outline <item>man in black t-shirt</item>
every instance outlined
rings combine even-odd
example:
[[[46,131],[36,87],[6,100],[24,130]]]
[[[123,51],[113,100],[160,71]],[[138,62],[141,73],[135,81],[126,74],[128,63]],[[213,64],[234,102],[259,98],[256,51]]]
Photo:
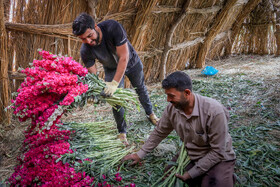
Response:
[[[128,77],[132,85],[136,90],[141,104],[145,110],[148,119],[156,126],[158,119],[152,111],[152,107],[144,81],[143,65],[138,55],[127,38],[127,34],[121,24],[113,20],[107,20],[102,22],[97,25],[91,16],[85,13],[81,13],[74,21],[72,26],[74,35],[78,36],[83,42],[80,52],[82,60],[90,73],[97,74],[97,69],[95,64],[95,60],[98,59],[100,63],[102,63],[105,73],[106,86],[104,90],[105,94],[112,96],[118,87],[124,87],[124,74]],[[124,119],[124,109],[117,106],[117,109],[113,109],[114,117],[116,121],[118,130],[120,134],[119,137],[125,144],[128,144],[126,137],[126,123]]]

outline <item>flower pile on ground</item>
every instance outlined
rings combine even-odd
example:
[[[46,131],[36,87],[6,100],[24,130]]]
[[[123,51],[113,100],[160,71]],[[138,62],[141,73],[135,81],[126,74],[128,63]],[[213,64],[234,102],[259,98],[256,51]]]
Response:
[[[9,179],[11,186],[55,186],[59,185],[68,186],[89,186],[94,182],[94,177],[87,176],[84,172],[77,172],[66,163],[64,164],[60,161],[56,160],[64,154],[73,152],[70,148],[68,141],[71,132],[68,130],[59,130],[57,124],[61,124],[59,120],[65,109],[73,102],[75,97],[87,91],[88,86],[79,82],[79,79],[87,74],[87,69],[83,68],[80,64],[74,61],[71,57],[57,56],[45,51],[38,51],[43,58],[42,60],[34,60],[31,68],[27,68],[22,71],[28,76],[17,91],[18,95],[13,101],[14,114],[19,117],[21,122],[31,118],[31,125],[25,133],[26,138],[24,142],[23,149],[24,154],[19,158],[20,164],[15,169],[15,171]]]
[[[93,96],[100,98],[100,94],[105,84],[95,76],[92,75],[93,79],[88,79],[88,71],[70,57],[60,56],[54,55],[47,51],[40,50],[39,53],[42,57],[42,60],[34,60],[31,68],[27,68],[21,71],[26,74],[26,78],[17,91],[15,100],[12,100],[12,107],[14,110],[14,114],[18,117],[20,121],[25,121],[31,118],[31,125],[25,133],[25,140],[23,144],[23,155],[18,158],[20,163],[15,169],[15,171],[9,179],[10,186],[91,186],[95,183],[99,186],[110,187],[114,185],[108,183],[121,182],[122,178],[119,173],[113,181],[106,181],[104,177],[102,182],[95,179],[91,172],[80,171],[76,171],[75,165],[66,162],[62,157],[76,153],[71,149],[69,141],[70,134],[75,132],[68,129],[62,129],[63,124],[59,120],[65,111],[70,110],[76,106],[83,106],[87,99]],[[125,107],[129,107],[128,101],[138,104],[135,94],[119,89],[119,94],[110,98],[102,98],[108,103],[114,106],[121,103]],[[82,161],[78,158],[75,158],[74,162],[85,164],[89,162],[88,157]]]
[[[70,167],[68,163],[63,164],[61,161],[57,162],[56,161],[60,156],[66,153],[70,153],[74,152],[70,149],[70,144],[66,141],[69,139],[70,131],[64,130],[58,130],[58,126],[52,125],[49,130],[45,129],[40,134],[39,132],[35,133],[32,130],[26,131],[26,139],[24,142],[24,149],[25,153],[19,159],[21,164],[17,166],[14,173],[10,178],[9,181],[12,186],[59,186],[57,185],[66,186],[90,186],[94,182],[94,178],[86,175],[85,172],[75,172],[74,168]]]

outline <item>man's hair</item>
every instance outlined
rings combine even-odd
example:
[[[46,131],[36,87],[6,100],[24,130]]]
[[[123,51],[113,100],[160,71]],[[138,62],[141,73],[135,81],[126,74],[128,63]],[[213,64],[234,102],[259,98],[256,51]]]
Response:
[[[176,71],[167,76],[162,82],[162,88],[165,89],[176,88],[176,90],[180,91],[184,91],[186,89],[190,89],[188,90],[192,91],[192,81],[190,77],[185,73],[181,71]]]
[[[94,20],[91,16],[86,13],[81,13],[80,15],[76,17],[76,18],[73,22],[72,26],[73,32],[74,35],[78,36],[84,34],[88,28],[93,29],[94,29],[95,25],[95,21]]]

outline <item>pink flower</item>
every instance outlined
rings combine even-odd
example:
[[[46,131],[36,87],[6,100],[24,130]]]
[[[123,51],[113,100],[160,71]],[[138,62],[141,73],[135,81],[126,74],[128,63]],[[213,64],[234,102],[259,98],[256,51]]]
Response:
[[[120,176],[118,176],[114,179],[119,182],[122,181],[122,177]]]
[[[92,162],[92,160],[88,158],[87,158],[83,160],[86,161]]]

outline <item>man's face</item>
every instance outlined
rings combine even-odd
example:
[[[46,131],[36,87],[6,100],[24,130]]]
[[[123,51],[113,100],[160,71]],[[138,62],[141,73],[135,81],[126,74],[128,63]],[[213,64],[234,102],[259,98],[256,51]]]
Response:
[[[168,102],[172,103],[174,107],[178,109],[183,110],[189,105],[189,102],[185,96],[183,91],[179,91],[175,89],[177,88],[171,88],[169,89],[165,89],[165,92],[167,96],[167,102]]]
[[[96,46],[100,44],[100,36],[99,32],[98,32],[94,29],[92,29],[88,28],[84,34],[78,36],[82,41],[84,43],[88,44],[92,46]]]

